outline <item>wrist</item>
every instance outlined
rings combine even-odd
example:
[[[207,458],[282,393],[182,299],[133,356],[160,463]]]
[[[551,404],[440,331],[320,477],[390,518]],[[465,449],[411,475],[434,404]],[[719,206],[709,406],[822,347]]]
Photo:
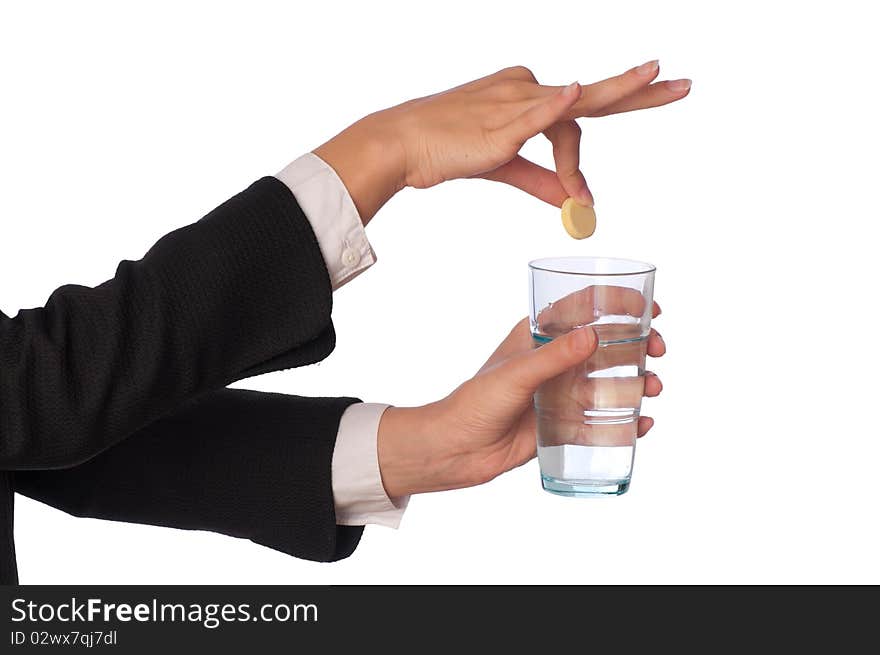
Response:
[[[391,129],[373,114],[359,121],[313,151],[319,157],[334,169],[350,195],[361,218],[362,223],[366,226],[379,209],[394,195],[405,186],[405,157]]]
[[[378,429],[378,457],[383,486],[390,498],[444,490],[461,486],[449,478],[455,456],[446,447],[438,403],[426,406],[407,408],[389,407],[383,414]]]

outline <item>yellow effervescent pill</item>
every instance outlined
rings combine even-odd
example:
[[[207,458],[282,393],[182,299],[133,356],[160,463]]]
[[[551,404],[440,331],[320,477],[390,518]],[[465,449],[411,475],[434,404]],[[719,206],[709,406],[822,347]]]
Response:
[[[569,235],[576,239],[583,239],[589,237],[594,233],[596,226],[596,215],[593,208],[576,203],[574,199],[569,197],[564,202],[561,207],[562,221],[565,228]]]

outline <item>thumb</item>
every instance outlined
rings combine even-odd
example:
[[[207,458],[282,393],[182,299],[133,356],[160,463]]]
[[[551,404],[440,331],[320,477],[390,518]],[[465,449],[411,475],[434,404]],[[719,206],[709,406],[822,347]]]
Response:
[[[503,386],[527,396],[533,394],[541,384],[581,363],[594,353],[598,344],[597,335],[592,327],[586,326],[571,331],[537,348],[513,357],[497,367],[491,373]]]
[[[526,110],[505,126],[499,128],[499,132],[505,137],[521,145],[529,139],[543,132],[556,123],[563,119],[570,108],[581,98],[582,88],[579,83],[575,82],[554,93]]]

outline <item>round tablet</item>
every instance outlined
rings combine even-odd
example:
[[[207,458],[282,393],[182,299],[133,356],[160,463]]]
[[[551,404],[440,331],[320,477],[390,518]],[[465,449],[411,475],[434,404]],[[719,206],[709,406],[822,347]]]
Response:
[[[589,237],[594,233],[596,225],[596,215],[593,207],[584,206],[579,204],[572,198],[567,198],[562,205],[561,211],[563,225],[570,236],[576,239],[583,239]]]

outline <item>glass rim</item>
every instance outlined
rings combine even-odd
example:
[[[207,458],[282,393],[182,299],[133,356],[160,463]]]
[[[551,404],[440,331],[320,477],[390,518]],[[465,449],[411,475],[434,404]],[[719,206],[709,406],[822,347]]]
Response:
[[[628,276],[652,273],[656,271],[656,267],[650,263],[623,258],[583,256],[564,256],[560,257],[551,257],[535,259],[529,262],[529,268],[533,270],[569,275],[598,277],[621,276]],[[577,261],[608,262],[630,266],[631,270],[620,272],[584,272],[573,270],[565,270],[564,263]]]

